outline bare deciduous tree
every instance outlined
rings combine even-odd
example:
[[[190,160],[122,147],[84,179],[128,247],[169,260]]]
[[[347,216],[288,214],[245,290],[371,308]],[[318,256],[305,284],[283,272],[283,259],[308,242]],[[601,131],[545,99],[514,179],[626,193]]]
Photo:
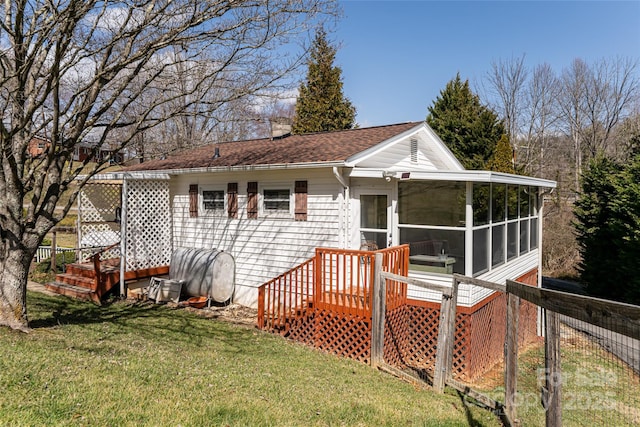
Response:
[[[520,124],[522,120],[522,110],[524,103],[523,99],[525,86],[528,76],[528,71],[524,64],[525,54],[520,57],[512,57],[506,60],[502,60],[492,61],[491,66],[492,68],[487,77],[490,86],[490,90],[499,101],[494,107],[503,120],[505,128],[514,147],[517,151],[517,139],[520,135]]]
[[[573,144],[574,162],[574,191],[578,190],[583,158],[582,151],[582,133],[586,126],[586,121],[585,112],[587,108],[584,95],[589,79],[589,68],[585,61],[576,58],[569,67],[562,72],[561,79],[561,89],[558,105],[566,133],[570,138]]]
[[[580,59],[576,59],[571,66],[563,71],[561,80],[562,88],[559,104],[562,121],[566,124],[565,128],[572,141],[575,159],[575,189],[579,188],[579,180],[583,163],[600,153],[610,151],[610,136],[615,127],[630,113],[630,109],[637,98],[639,81],[636,75],[637,63],[629,59],[618,58],[614,60],[601,59],[591,67]]]
[[[600,153],[606,153],[612,149],[610,136],[615,127],[626,117],[638,94],[638,80],[635,74],[637,63],[629,59],[617,58],[612,60],[603,59],[595,63],[591,69],[590,79],[586,87],[585,96],[587,127],[584,132],[584,147],[590,159]]]
[[[192,129],[200,113],[213,118],[216,109],[242,98],[270,89],[283,81],[283,77],[302,62],[302,52],[295,54],[293,49],[278,50],[282,45],[305,41],[312,26],[335,13],[335,4],[329,0],[234,1],[212,0],[131,0],[109,1],[83,0],[33,0],[7,1],[0,10],[0,99],[3,115],[0,125],[0,193],[5,196],[0,202],[0,325],[27,331],[26,287],[29,265],[38,246],[47,232],[66,215],[82,185],[106,165],[89,156],[82,166],[72,163],[75,148],[90,138],[98,148],[117,141],[116,149],[125,150],[143,133],[173,119]],[[34,137],[44,137],[50,142],[42,155],[30,156],[27,149]],[[185,81],[177,79],[178,72],[192,69]],[[85,177],[73,184],[81,172]],[[203,103],[202,94],[211,95]]]
[[[553,136],[554,125],[557,121],[556,100],[560,89],[558,81],[550,66],[546,63],[535,67],[524,93],[525,102],[524,106],[523,125],[524,131],[521,154],[519,158],[520,163],[524,165],[526,170],[541,176],[545,165],[545,156],[548,145],[548,138]]]

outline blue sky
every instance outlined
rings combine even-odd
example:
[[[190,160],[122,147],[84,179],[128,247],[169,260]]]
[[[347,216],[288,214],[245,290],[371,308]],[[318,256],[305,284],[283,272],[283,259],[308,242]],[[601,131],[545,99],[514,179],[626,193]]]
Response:
[[[444,87],[458,72],[476,88],[491,69],[492,61],[525,55],[525,63],[529,68],[547,62],[558,74],[578,56],[589,63],[602,58],[629,57],[640,61],[640,1],[531,1],[471,1],[341,1],[344,13],[330,39],[339,47],[335,64],[342,68],[345,94],[357,108],[357,121],[361,127],[411,121],[425,120],[427,110]]]

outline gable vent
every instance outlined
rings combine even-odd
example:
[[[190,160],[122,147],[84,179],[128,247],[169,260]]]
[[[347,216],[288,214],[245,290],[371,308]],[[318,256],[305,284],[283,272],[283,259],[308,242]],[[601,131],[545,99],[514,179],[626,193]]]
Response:
[[[410,142],[410,158],[411,162],[416,163],[418,162],[418,143],[416,139],[411,139]]]

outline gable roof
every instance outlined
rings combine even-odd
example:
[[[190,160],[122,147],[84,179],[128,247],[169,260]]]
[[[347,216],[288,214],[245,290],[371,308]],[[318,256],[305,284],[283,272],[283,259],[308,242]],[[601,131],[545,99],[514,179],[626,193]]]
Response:
[[[424,122],[408,122],[399,124],[346,130],[295,135],[275,139],[267,138],[230,142],[216,143],[189,150],[162,160],[154,160],[127,167],[125,171],[168,170],[202,168],[235,167],[258,165],[319,163],[329,163],[344,162],[349,158],[389,139],[408,131],[417,126],[422,126]],[[217,148],[219,152],[219,157],[213,158]]]

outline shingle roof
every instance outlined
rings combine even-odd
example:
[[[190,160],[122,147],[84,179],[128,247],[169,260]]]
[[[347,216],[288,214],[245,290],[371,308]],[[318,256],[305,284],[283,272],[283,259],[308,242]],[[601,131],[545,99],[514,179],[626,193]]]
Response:
[[[127,171],[182,169],[197,168],[245,166],[256,165],[313,163],[322,162],[338,162],[343,161],[356,154],[404,132],[420,124],[422,122],[409,122],[398,124],[340,131],[293,135],[278,139],[267,138],[232,142],[217,143],[196,148],[170,157],[164,160],[154,160],[126,168]],[[217,147],[221,156],[213,159]]]

